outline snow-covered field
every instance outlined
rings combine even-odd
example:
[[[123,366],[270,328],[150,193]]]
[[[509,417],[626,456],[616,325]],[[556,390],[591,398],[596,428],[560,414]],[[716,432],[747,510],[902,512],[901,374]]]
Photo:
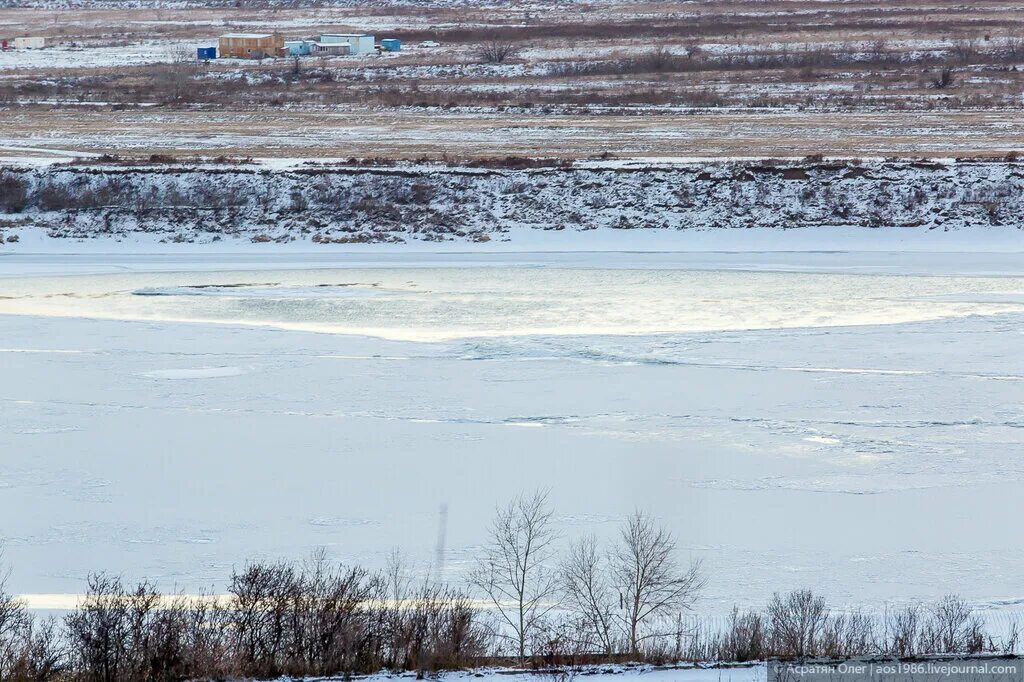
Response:
[[[1024,330],[1024,246],[933,234],[908,252],[816,251],[823,243],[776,233],[753,251],[714,252],[712,238],[689,235],[655,253],[610,251],[607,240],[570,254],[523,240],[533,250],[430,253],[424,249],[292,250],[199,253],[199,248],[113,244],[50,242],[0,256],[0,314],[0,339],[0,515],[13,588],[41,607],[58,607],[79,589],[88,570],[107,569],[156,579],[168,589],[220,588],[231,567],[250,557],[301,557],[321,545],[334,557],[375,566],[397,545],[426,565],[433,554],[440,504],[450,508],[445,576],[457,582],[481,541],[494,504],[534,485],[550,485],[563,531],[607,536],[636,505],[654,512],[676,532],[687,557],[704,559],[710,583],[699,611],[721,615],[734,603],[760,606],[772,591],[811,586],[839,607],[933,598],[954,590],[1005,620],[1023,597],[1024,549],[1015,541],[1023,476],[1024,376],[1019,351]],[[865,233],[850,232],[848,244],[866,244]]]
[[[58,46],[37,50],[13,50],[0,52],[0,72],[23,69],[73,69],[136,66],[148,64],[172,62],[182,54],[193,56],[197,46],[216,44],[216,34],[206,39],[149,41],[120,46]]]

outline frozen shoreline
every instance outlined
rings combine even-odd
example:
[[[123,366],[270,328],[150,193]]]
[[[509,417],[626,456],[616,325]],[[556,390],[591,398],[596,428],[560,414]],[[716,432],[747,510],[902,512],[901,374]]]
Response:
[[[432,243],[323,245],[300,241],[283,244],[255,244],[240,240],[198,244],[172,244],[142,237],[126,238],[101,237],[79,240],[49,238],[35,230],[24,230],[18,243],[0,244],[0,277],[134,271],[339,268],[356,267],[462,267],[500,265],[748,270],[752,271],[938,275],[953,274],[995,276],[1024,274],[1024,231],[980,228],[948,232],[918,228],[819,228],[677,231],[599,229],[585,232],[553,232],[520,228],[509,233],[508,240],[469,245],[464,242]]]

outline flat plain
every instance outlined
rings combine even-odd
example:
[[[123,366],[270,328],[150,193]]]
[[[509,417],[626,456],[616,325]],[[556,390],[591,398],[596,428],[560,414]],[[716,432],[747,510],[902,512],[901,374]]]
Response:
[[[526,2],[492,7],[425,7],[402,5],[297,8],[270,6],[56,10],[0,8],[0,27],[8,35],[44,34],[56,43],[49,49],[0,53],[0,152],[8,156],[46,156],[39,149],[78,153],[394,158],[536,155],[577,158],[599,155],[646,156],[1000,156],[1022,148],[1022,15],[1012,1],[989,0],[966,7],[954,2],[747,2],[716,0],[704,3],[572,3],[540,9]],[[195,47],[214,44],[220,32],[279,30],[292,39],[333,31],[363,31],[403,40],[403,51],[372,56],[195,62]],[[497,58],[484,48],[497,45],[507,51]],[[419,47],[423,40],[437,41],[438,48]]]

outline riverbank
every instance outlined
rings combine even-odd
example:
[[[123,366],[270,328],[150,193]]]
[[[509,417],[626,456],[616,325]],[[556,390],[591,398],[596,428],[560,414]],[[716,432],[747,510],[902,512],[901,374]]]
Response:
[[[496,243],[530,251],[540,241],[565,250],[610,248],[688,250],[685,245],[672,247],[680,232],[699,249],[758,249],[762,232],[803,231],[822,244],[860,244],[852,250],[876,250],[874,240],[900,249],[904,243],[932,242],[931,233],[966,232],[970,250],[1005,250],[1007,244],[1024,243],[1019,215],[1024,214],[1024,165],[1016,160],[922,161],[751,161],[636,163],[612,160],[569,163],[506,159],[470,166],[433,163],[381,165],[310,164],[281,167],[239,164],[198,164],[175,161],[141,164],[96,160],[69,165],[15,166],[0,169],[0,234],[7,250],[24,250],[22,243],[38,245],[47,240],[104,240],[162,244],[300,245],[304,248],[362,244],[460,244],[467,248]],[[602,235],[582,239],[582,232]]]

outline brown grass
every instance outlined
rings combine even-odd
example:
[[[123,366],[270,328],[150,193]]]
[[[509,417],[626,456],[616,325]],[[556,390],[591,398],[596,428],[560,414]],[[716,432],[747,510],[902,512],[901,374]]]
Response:
[[[443,43],[439,50],[409,50],[380,59],[304,60],[296,74],[290,61],[194,66],[161,64],[126,68],[10,69],[0,79],[0,131],[16,140],[34,131],[74,139],[82,131],[81,149],[124,154],[122,144],[103,139],[104,131],[122,132],[125,120],[149,126],[150,138],[133,143],[132,154],[173,152],[183,145],[204,154],[255,155],[439,155],[450,145],[457,154],[483,156],[522,155],[590,156],[607,150],[619,154],[805,154],[827,144],[831,153],[852,155],[1002,153],[1021,147],[1019,115],[1024,81],[1024,18],[1011,0],[984,0],[966,7],[955,0],[897,3],[876,0],[824,3],[801,0],[716,0],[688,5],[667,2],[560,5],[538,13],[516,2],[499,8],[381,6],[264,8],[264,3],[244,0],[236,6],[187,9],[0,10],[0,25],[13,34],[37,33],[87,45],[130,44],[149,39],[207,41],[224,27],[236,30],[286,26],[288,35],[305,36],[324,31],[373,27],[378,37],[399,37],[409,45],[428,38]],[[501,64],[483,64],[481,43],[509,44],[512,55]],[[241,139],[253,122],[275,133],[275,150]],[[167,107],[156,123],[131,108],[143,103]],[[72,103],[113,102],[113,108],[87,113]],[[66,101],[54,111],[16,104]],[[1000,123],[982,135],[962,125]],[[224,134],[225,146],[213,146],[208,136]],[[340,126],[354,134],[334,137]],[[391,125],[398,136],[378,133]],[[565,133],[580,127],[585,137]]]

